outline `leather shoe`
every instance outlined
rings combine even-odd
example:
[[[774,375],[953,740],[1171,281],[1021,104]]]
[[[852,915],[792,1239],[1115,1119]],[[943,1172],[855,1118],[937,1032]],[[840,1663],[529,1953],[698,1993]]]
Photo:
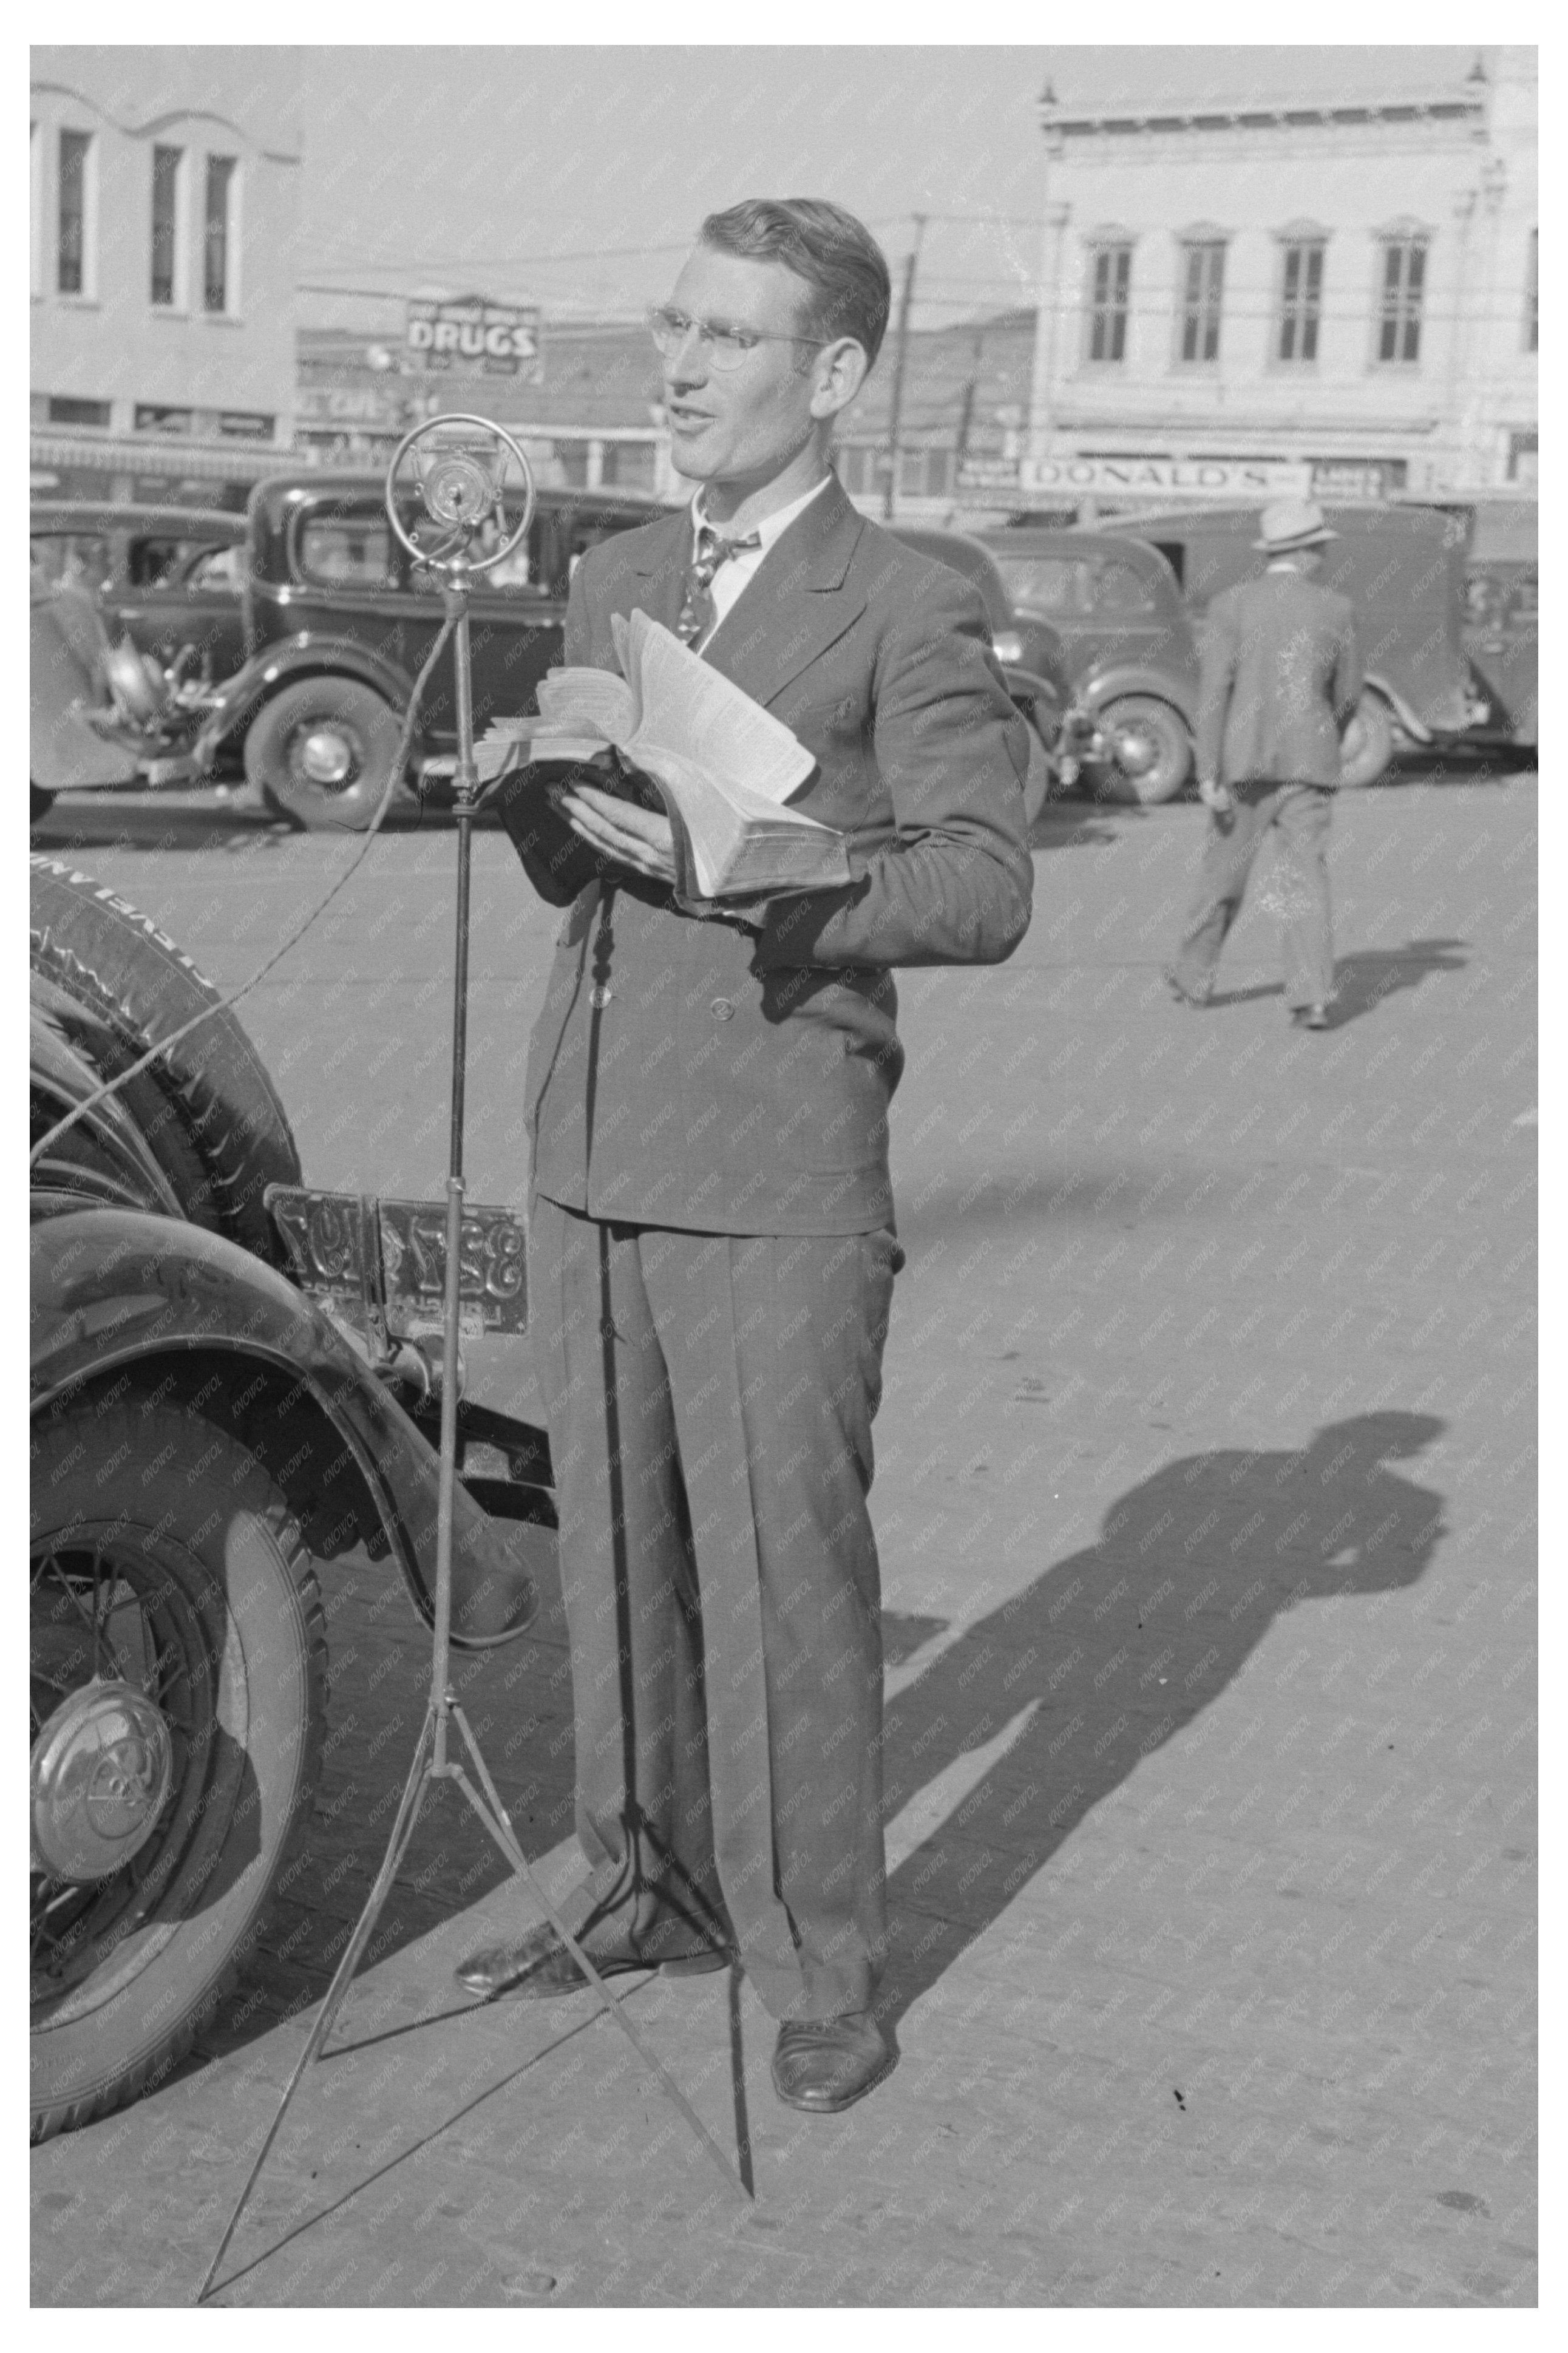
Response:
[[[466,1990],[486,1999],[512,1989],[529,1999],[547,1999],[572,1993],[592,1982],[552,1926],[546,1923],[513,1943],[484,1948],[461,1960],[454,1973],[457,1983]],[[595,1953],[589,1947],[589,1956],[603,1978],[637,1970],[685,1978],[727,1968],[732,1957],[721,1949],[702,1948],[661,1961],[637,1955]]]
[[[1322,1002],[1291,1008],[1293,1021],[1298,1027],[1312,1030],[1326,1030],[1330,1026],[1330,1018],[1327,1007]]]
[[[773,2086],[782,2102],[809,2113],[838,2113],[866,2095],[891,2072],[898,2058],[869,2010],[822,2021],[789,2021],[781,2025],[772,2064]]]

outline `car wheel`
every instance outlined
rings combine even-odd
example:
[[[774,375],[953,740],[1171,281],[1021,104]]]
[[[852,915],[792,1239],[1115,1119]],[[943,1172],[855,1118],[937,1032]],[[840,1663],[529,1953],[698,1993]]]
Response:
[[[400,721],[382,697],[356,681],[326,676],[300,681],[281,690],[259,712],[246,733],[245,774],[270,807],[302,829],[365,829],[383,797],[401,735]]]
[[[172,1186],[184,1216],[278,1264],[282,1256],[262,1198],[268,1183],[300,1184],[302,1171],[289,1120],[267,1071],[234,1011],[219,1007],[219,993],[157,926],[107,888],[42,852],[30,859],[30,964],[79,1009],[70,1041],[102,1078],[112,1079],[199,1013],[209,1016],[121,1091],[121,1099]]]
[[[1342,789],[1363,789],[1377,782],[1388,768],[1394,750],[1394,720],[1388,706],[1373,690],[1363,689],[1342,740],[1340,785]]]
[[[56,797],[55,793],[30,783],[30,822],[37,822],[47,815],[53,807]]]
[[[1184,721],[1172,706],[1152,695],[1135,694],[1112,700],[1099,715],[1099,724],[1110,756],[1095,766],[1094,787],[1097,797],[1120,802],[1149,805],[1169,801],[1181,790],[1192,765],[1191,742]]]
[[[1029,713],[1025,712],[1028,735],[1028,765],[1024,784],[1026,828],[1031,829],[1042,812],[1049,795],[1052,780],[1050,765],[1046,747]]]
[[[161,2082],[190,2045],[251,1949],[279,1873],[306,1834],[321,1755],[327,1684],[323,1617],[313,1568],[280,1492],[257,1460],[203,1417],[165,1404],[123,1402],[110,1409],[83,1404],[37,1418],[32,1442],[31,1611],[31,2137],[36,2142],[103,2115]]]

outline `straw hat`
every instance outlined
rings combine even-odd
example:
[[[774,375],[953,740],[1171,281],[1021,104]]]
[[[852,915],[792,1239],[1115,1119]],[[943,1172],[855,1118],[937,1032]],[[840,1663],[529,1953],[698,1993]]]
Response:
[[[1275,555],[1328,543],[1340,535],[1326,526],[1321,507],[1314,501],[1297,499],[1275,501],[1263,510],[1260,519],[1261,537],[1252,544],[1258,551]]]

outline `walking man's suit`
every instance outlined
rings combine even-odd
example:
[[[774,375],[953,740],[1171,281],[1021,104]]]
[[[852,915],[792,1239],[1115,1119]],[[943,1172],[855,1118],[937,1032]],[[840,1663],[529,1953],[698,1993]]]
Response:
[[[1241,905],[1251,864],[1267,832],[1276,832],[1274,902],[1281,920],[1287,1006],[1314,1027],[1325,1026],[1333,977],[1330,897],[1324,853],[1330,821],[1330,796],[1340,779],[1342,733],[1361,691],[1362,670],[1351,603],[1312,581],[1319,548],[1333,537],[1310,502],[1283,501],[1265,512],[1260,547],[1274,558],[1262,576],[1224,591],[1209,606],[1203,638],[1197,754],[1199,790],[1212,812],[1199,882],[1170,979],[1178,996],[1206,1002],[1222,945]]]
[[[888,1110],[902,1068],[893,966],[1004,959],[1027,927],[1032,876],[1022,813],[1027,737],[1000,681],[977,592],[859,517],[830,474],[794,509],[699,650],[800,737],[817,765],[793,805],[847,836],[851,885],[727,908],[677,901],[670,885],[602,858],[524,783],[506,818],[534,887],[567,911],[530,1053],[526,1096],[533,1153],[530,1307],[555,1467],[575,1704],[579,1836],[593,1870],[572,1925],[598,1965],[690,1967],[733,1949],[781,2027],[773,2080],[795,2105],[835,2107],[867,2090],[890,2061],[872,2016],[886,1935],[881,1805],[879,1567],[866,1500],[897,1245],[888,1161]],[[612,617],[641,609],[673,630],[690,611],[698,508],[605,543],[578,567],[567,622],[566,660],[614,669]]]

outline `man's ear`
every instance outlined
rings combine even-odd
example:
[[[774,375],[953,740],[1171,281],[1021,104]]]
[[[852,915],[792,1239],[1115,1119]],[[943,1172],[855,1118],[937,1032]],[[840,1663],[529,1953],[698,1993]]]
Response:
[[[810,407],[813,417],[822,419],[834,416],[847,408],[857,396],[868,371],[869,363],[864,346],[854,337],[845,336],[833,341],[816,354]]]

